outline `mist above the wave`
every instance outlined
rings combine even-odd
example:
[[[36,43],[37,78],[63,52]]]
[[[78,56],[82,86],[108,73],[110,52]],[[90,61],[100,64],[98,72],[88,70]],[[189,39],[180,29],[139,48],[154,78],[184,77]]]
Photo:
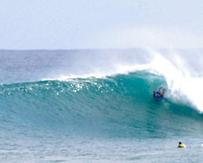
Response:
[[[144,50],[135,50],[102,51],[87,55],[81,55],[80,59],[76,61],[76,69],[81,66],[82,70],[77,72],[72,69],[73,71],[69,73],[54,74],[53,76],[46,79],[68,80],[74,78],[86,78],[90,77],[103,78],[107,76],[115,75],[120,74],[126,74],[130,72],[141,71],[149,71],[159,75],[164,76],[168,85],[170,97],[177,101],[185,102],[193,104],[201,113],[203,110],[203,103],[201,98],[203,95],[203,89],[202,85],[203,81],[203,68],[201,63],[203,63],[203,58],[201,57],[202,49],[188,49],[182,50],[168,49],[156,50],[148,48]]]
[[[164,76],[167,82],[170,93],[173,99],[182,101],[189,102],[195,106],[200,112],[203,112],[203,103],[201,98],[203,97],[203,85],[202,87],[203,79],[203,70],[201,66],[200,65],[198,69],[198,65],[197,62],[202,62],[203,60],[202,58],[197,56],[196,54],[192,55],[181,54],[180,52],[172,50],[173,51],[166,52],[169,54],[165,55],[164,56],[161,52],[151,50],[150,52],[152,57],[151,63],[149,65],[150,69]],[[195,65],[194,61],[193,60],[195,56],[198,60]]]
[[[156,50],[148,48],[146,49],[131,49],[115,50],[111,49],[107,50],[75,50],[35,51],[1,51],[0,54],[1,61],[0,68],[0,83],[9,83],[26,82],[44,80],[68,80],[74,78],[82,78],[95,77],[102,78],[108,76],[119,74],[126,74],[130,72],[140,71],[144,70],[164,76],[167,82],[172,97],[177,100],[188,99],[188,101],[194,105],[201,111],[203,111],[203,103],[201,99],[203,90],[202,84],[203,82],[203,67],[202,49],[162,49]]]
[[[103,78],[107,76],[119,74],[126,74],[130,72],[141,71],[148,71],[165,77],[169,90],[169,96],[174,99],[174,100],[193,104],[201,113],[203,110],[203,103],[201,98],[203,95],[203,89],[202,85],[203,81],[203,68],[202,66],[203,60],[201,56],[201,50],[178,50],[170,49],[154,50],[149,48],[142,52],[142,57],[139,58],[135,51],[127,56],[122,55],[118,55],[118,53],[102,53],[102,59],[97,55],[95,62],[89,65],[89,71],[81,75],[77,74],[67,75],[62,75],[57,77],[57,79],[62,80],[68,80],[74,78],[85,78],[92,77]],[[105,61],[108,57],[108,60],[105,64]],[[102,62],[104,64],[98,64]],[[99,61],[97,64],[97,60]]]

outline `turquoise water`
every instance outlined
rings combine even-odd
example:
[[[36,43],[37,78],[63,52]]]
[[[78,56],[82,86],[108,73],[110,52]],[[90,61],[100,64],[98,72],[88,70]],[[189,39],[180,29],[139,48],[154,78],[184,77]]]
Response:
[[[137,72],[126,75],[119,75],[102,79],[91,78],[87,79],[76,79],[69,81],[47,81],[1,85],[0,90],[0,112],[1,146],[3,150],[0,151],[3,161],[15,161],[17,159],[21,159],[26,162],[31,158],[34,162],[53,161],[66,161],[87,162],[92,161],[111,162],[133,162],[136,160],[140,162],[158,161],[171,162],[176,157],[180,161],[202,160],[200,154],[203,149],[201,146],[201,137],[203,133],[203,118],[201,114],[189,105],[175,102],[169,97],[160,102],[154,101],[152,97],[152,90],[161,85],[167,87],[163,77],[154,75],[146,72]],[[188,143],[188,148],[180,151],[176,147],[179,140],[184,141]],[[194,136],[197,140],[192,140]],[[197,153],[193,153],[194,148]],[[181,159],[182,155],[186,158]]]
[[[131,137],[135,138],[152,137],[164,137],[182,135],[201,135],[203,131],[202,122],[203,116],[190,106],[182,103],[173,102],[169,97],[162,101],[156,102],[152,97],[153,90],[160,86],[166,87],[166,83],[162,77],[145,72],[138,72],[125,75],[119,75],[102,79],[88,78],[90,79],[75,79],[71,81],[45,81],[29,83],[23,83],[4,85],[0,85],[0,101],[2,125],[5,126],[16,129],[15,126],[20,125],[16,130],[21,129],[21,124],[23,129],[27,128],[32,130],[36,129],[73,134],[95,135],[99,136],[116,137]]]
[[[193,104],[181,98],[175,99],[166,79],[163,75],[153,73],[147,70],[143,70],[124,74],[110,75],[104,77],[94,78],[96,77],[74,78],[63,80],[45,80],[9,82],[2,83],[0,87],[0,158],[1,162],[144,162],[202,162],[203,143],[202,139],[203,131],[203,115]],[[152,91],[160,87],[165,87],[167,91],[165,99],[159,102],[155,101],[152,96]],[[186,143],[187,149],[177,149],[178,140]]]

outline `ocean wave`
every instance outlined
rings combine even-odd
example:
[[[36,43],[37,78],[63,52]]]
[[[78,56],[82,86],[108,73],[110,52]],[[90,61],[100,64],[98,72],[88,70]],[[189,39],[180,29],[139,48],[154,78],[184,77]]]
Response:
[[[174,100],[168,87],[167,82],[163,76],[153,74],[147,71],[133,72],[135,73],[111,76],[104,78],[79,78],[68,81],[64,81],[54,80],[23,83],[9,84],[4,84],[0,86],[0,99],[1,115],[0,119],[2,127],[12,130],[24,129],[31,130],[39,129],[45,131],[63,132],[70,134],[125,137],[125,136],[142,137],[165,137],[165,136],[198,134],[202,132],[202,115],[189,104],[178,100]],[[152,96],[152,91],[161,86],[167,88],[168,92],[166,95],[166,99],[160,102],[155,101]]]

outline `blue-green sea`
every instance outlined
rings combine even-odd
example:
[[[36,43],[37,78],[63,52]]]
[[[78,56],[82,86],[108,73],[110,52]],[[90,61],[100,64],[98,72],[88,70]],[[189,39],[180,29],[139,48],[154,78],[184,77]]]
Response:
[[[127,162],[154,163],[158,162],[171,163],[203,162],[203,117],[200,98],[202,94],[197,92],[202,90],[202,78],[201,55],[194,66],[194,60],[190,59],[191,53],[198,56],[202,50],[179,50],[175,60],[170,58],[171,50],[159,50],[157,55],[146,50],[136,49],[129,50],[80,50],[30,51],[0,51],[0,120],[0,162],[35,162],[39,163],[58,162],[117,162]],[[157,101],[153,99],[153,91],[162,86],[167,90],[163,100]],[[177,145],[180,140],[188,146],[184,149],[178,149]],[[182,61],[177,63],[177,56]]]

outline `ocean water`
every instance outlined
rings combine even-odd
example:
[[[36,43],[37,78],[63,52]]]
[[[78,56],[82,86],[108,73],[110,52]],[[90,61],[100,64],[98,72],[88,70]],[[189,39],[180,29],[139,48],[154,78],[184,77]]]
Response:
[[[139,162],[143,163],[154,162],[203,162],[203,139],[203,103],[202,99],[203,95],[203,57],[201,57],[202,49],[181,49],[177,50],[165,49],[158,50],[144,49],[128,49],[124,50],[56,50],[52,51],[44,50],[10,51],[4,50],[0,51],[0,162],[112,162]],[[161,86],[167,89],[165,99],[159,102],[155,101],[152,96],[152,92]],[[178,149],[177,144],[180,140],[188,146],[184,149]]]

